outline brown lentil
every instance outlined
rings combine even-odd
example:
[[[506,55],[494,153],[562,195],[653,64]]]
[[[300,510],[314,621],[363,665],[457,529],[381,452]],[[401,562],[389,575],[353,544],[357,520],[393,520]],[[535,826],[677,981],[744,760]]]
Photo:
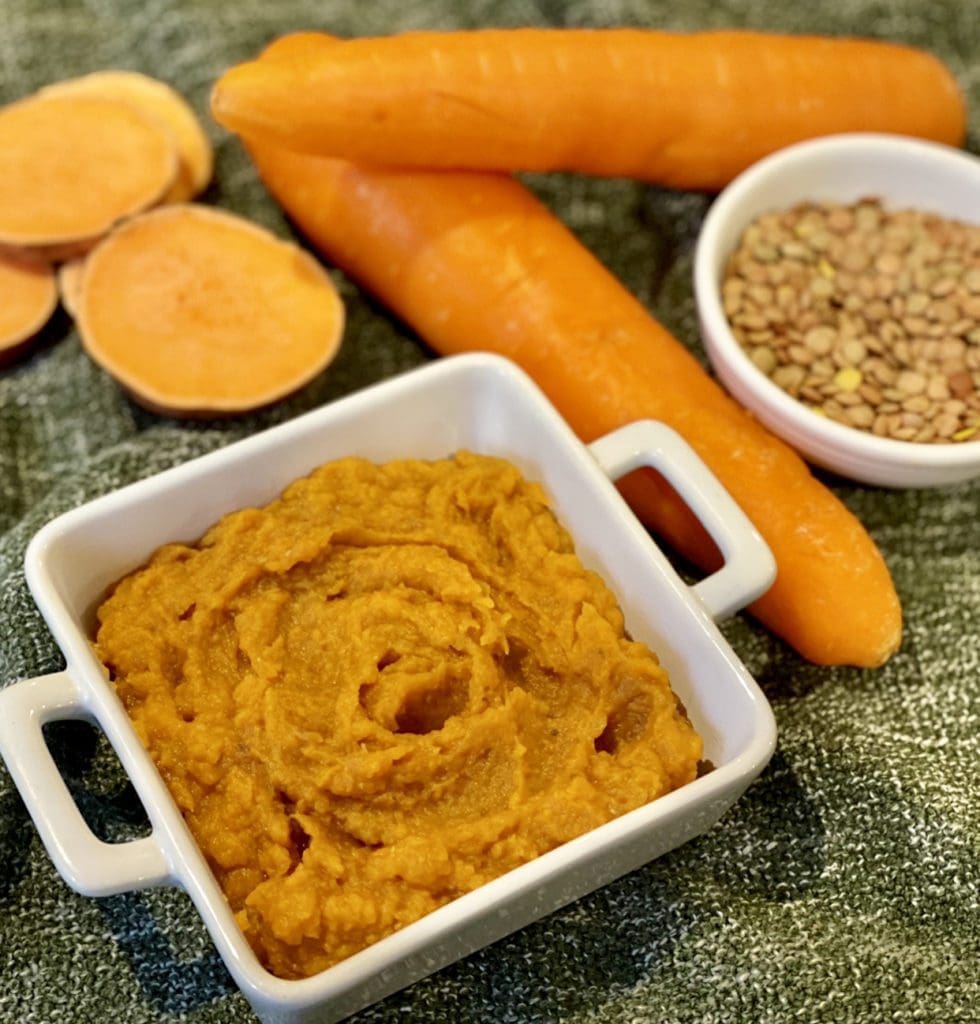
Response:
[[[789,210],[764,214],[749,226],[727,264],[722,290],[724,310],[735,336],[758,368],[792,396],[823,415],[877,435],[924,443],[960,443],[980,439],[980,227],[916,210],[889,211],[871,197],[852,204],[802,203]]]

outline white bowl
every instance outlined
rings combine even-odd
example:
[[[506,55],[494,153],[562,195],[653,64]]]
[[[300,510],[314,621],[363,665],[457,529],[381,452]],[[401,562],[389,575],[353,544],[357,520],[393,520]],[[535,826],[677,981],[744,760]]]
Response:
[[[705,830],[734,802],[771,756],[775,739],[774,718],[764,697],[712,621],[761,595],[775,576],[774,560],[756,531],[684,442],[668,428],[648,422],[632,424],[585,448],[525,374],[499,356],[471,355],[445,359],[350,396],[298,419],[116,492],[61,516],[38,532],[27,553],[26,572],[32,592],[66,659],[66,671],[16,684],[0,693],[0,750],[60,874],[82,894],[101,895],[165,883],[182,886],[193,900],[230,972],[262,1020],[278,1024],[335,1021],[625,873]],[[293,982],[274,977],[263,968],[248,945],[189,830],[93,653],[89,640],[95,609],[112,581],[145,562],[150,553],[166,541],[196,539],[214,521],[231,510],[270,502],[289,482],[328,460],[352,454],[380,461],[400,457],[439,458],[461,447],[506,457],[544,485],[574,537],[582,562],[602,573],[618,595],[631,633],[657,651],[704,742],[714,770],[688,785],[523,865],[315,976]],[[103,729],[139,794],[152,825],[151,835],[123,844],[104,844],[89,831],[47,751],[41,729],[48,721],[72,717],[92,718]],[[715,537],[728,559],[720,570],[691,588],[680,579],[622,500],[610,479],[642,464],[654,465],[672,481]]]
[[[764,212],[786,209],[804,200],[850,202],[869,196],[879,197],[888,208],[918,208],[963,221],[980,223],[980,159],[949,147],[899,136],[857,133],[826,137],[790,146],[762,160],[745,171],[720,194],[708,212],[696,247],[694,285],[704,343],[715,372],[734,397],[772,430],[814,463],[848,477],[871,484],[895,487],[923,487],[948,484],[980,476],[980,441],[957,444],[912,443],[885,438],[829,420],[788,395],[754,365],[734,337],[723,310],[720,287],[726,259],[751,221]]]

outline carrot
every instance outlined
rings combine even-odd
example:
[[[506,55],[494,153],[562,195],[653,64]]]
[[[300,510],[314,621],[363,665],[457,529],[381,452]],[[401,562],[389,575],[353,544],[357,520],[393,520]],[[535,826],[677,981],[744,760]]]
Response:
[[[585,442],[633,420],[652,417],[672,425],[689,441],[742,506],[773,549],[779,569],[775,585],[751,610],[807,658],[819,663],[880,664],[899,646],[901,611],[888,571],[870,536],[839,500],[812,476],[800,458],[728,398],[693,358],[530,192],[508,176],[371,169],[332,159],[307,156],[251,139],[247,145],[268,188],[317,248],[403,318],[440,354],[487,349],[511,358],[531,375]],[[685,554],[708,566],[717,558],[714,546],[676,497],[646,472],[629,480],[630,497],[645,521]]]
[[[903,133],[957,145],[964,139],[967,112],[953,76],[936,57],[910,47],[878,41],[727,31],[687,34],[645,30],[498,29],[463,32],[424,32],[340,42],[308,33],[290,60],[262,59],[234,67],[221,77],[212,94],[212,113],[221,124],[240,134],[300,151],[387,166],[496,170],[567,170],[626,177],[691,189],[718,189],[765,154],[801,139],[837,132],[863,130]]]
[[[57,303],[57,292],[53,270],[47,263],[29,254],[0,254],[0,366],[5,365],[19,355],[48,322]]]
[[[191,199],[203,190],[211,178],[213,167],[213,152],[210,142],[193,110],[184,98],[168,84],[136,71],[109,69],[54,83],[41,89],[39,96],[64,96],[87,95],[117,100],[131,105],[159,123],[172,133],[178,151],[178,167],[176,179],[162,199],[163,202],[182,202]]]
[[[77,321],[84,349],[139,402],[151,410],[178,416],[227,415],[265,406],[295,391],[324,369],[337,353],[344,323],[343,305],[326,271],[306,253],[242,218],[197,205],[171,205],[134,217],[119,227],[87,257],[75,301]]]
[[[177,154],[171,135],[126,103],[89,96],[34,96],[0,108],[0,245],[69,248],[81,247],[103,235],[114,223],[155,203],[168,191],[177,174]]]

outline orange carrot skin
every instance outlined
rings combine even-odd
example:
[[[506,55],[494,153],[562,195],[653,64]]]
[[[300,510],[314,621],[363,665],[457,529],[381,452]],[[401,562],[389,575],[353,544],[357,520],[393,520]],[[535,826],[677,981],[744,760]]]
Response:
[[[966,108],[953,76],[935,56],[910,47],[880,41],[728,31],[687,34],[635,29],[491,29],[466,32],[426,32],[342,41],[308,32],[288,60],[261,59],[232,68],[218,81],[211,100],[215,118],[231,130],[301,151],[386,166],[496,170],[572,170],[596,175],[629,177],[683,188],[716,190],[762,156],[803,138],[856,130],[895,132],[960,146],[965,136]]]
[[[811,475],[801,459],[729,399],[697,362],[529,191],[508,176],[367,169],[336,160],[302,155],[252,140],[247,144],[267,187],[318,249],[375,295],[442,354],[485,349],[511,358],[533,377],[583,440],[588,441],[639,417],[663,420],[686,437],[742,506],[770,544],[780,569],[776,582],[751,610],[812,662],[879,665],[899,646],[902,614],[889,573],[871,538],[844,505]],[[717,552],[688,511],[646,474],[634,474],[626,483],[627,494],[644,521],[695,561],[711,565]]]

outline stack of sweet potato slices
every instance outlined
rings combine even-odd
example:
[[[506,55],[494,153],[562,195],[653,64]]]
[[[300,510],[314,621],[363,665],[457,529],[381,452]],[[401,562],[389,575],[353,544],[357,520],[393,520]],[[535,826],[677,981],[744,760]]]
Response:
[[[0,110],[0,364],[8,363],[25,351],[50,319],[59,299],[77,324],[84,349],[139,403],[161,413],[186,417],[236,414],[261,407],[292,393],[324,369],[337,353],[343,329],[344,308],[328,274],[301,250],[244,219],[191,202],[205,189],[213,174],[214,150],[188,101],[166,83],[131,70],[107,70],[55,83]]]

